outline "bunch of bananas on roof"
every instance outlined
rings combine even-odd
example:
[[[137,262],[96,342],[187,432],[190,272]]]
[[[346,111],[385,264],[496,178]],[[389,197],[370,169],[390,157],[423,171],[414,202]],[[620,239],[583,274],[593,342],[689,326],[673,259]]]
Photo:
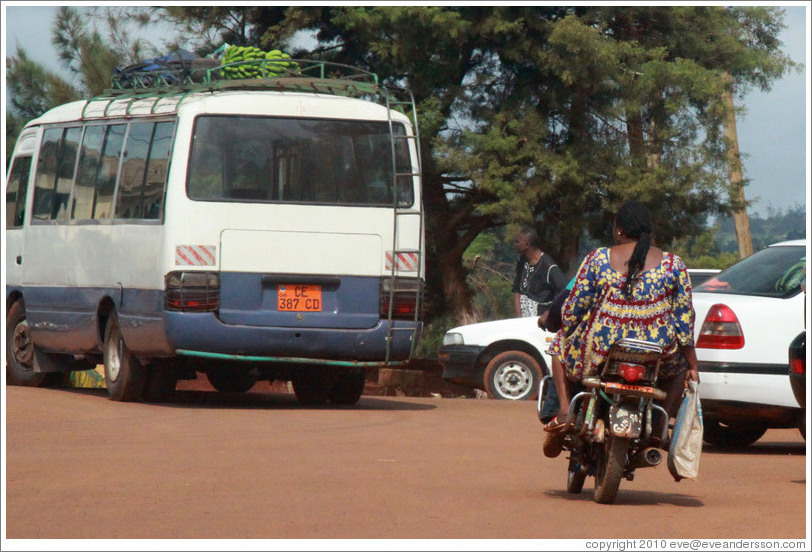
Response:
[[[224,79],[246,79],[274,77],[298,70],[298,64],[291,60],[290,56],[277,49],[269,52],[265,52],[253,46],[229,46],[225,51],[222,58],[221,71]]]

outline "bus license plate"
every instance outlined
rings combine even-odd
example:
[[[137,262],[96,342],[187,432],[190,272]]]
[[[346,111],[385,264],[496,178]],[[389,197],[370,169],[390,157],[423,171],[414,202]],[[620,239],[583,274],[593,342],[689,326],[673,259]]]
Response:
[[[322,308],[322,289],[320,285],[278,285],[278,311],[305,312],[320,312]]]
[[[633,391],[647,393],[653,393],[655,388],[643,386],[637,386],[618,383],[611,382],[607,382],[605,385],[606,390],[618,390]]]

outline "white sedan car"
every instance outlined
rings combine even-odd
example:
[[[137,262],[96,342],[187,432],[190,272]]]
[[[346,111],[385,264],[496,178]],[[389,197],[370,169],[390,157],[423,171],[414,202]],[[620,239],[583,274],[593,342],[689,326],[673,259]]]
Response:
[[[489,397],[497,399],[522,400],[536,398],[541,377],[550,374],[550,357],[547,352],[554,334],[539,329],[536,317],[499,320],[467,325],[453,328],[445,334],[442,346],[439,351],[439,359],[444,368],[443,378],[451,382],[485,390]]]
[[[774,244],[740,261],[694,289],[693,302],[696,313],[695,339],[700,373],[700,397],[703,409],[705,441],[718,446],[746,446],[756,441],[770,428],[798,427],[805,436],[805,417],[793,394],[788,377],[788,350],[791,342],[805,327],[805,294],[801,291],[807,250],[806,240],[797,240]]]

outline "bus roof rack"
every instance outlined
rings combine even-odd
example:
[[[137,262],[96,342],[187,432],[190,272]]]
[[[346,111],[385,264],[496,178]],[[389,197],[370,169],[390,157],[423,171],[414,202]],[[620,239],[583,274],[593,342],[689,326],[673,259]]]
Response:
[[[222,65],[216,60],[201,58],[189,64],[163,64],[156,69],[131,71],[119,74],[113,82],[112,88],[105,90],[105,96],[154,95],[226,89],[259,89],[322,92],[337,94],[373,94],[378,92],[379,81],[377,74],[347,65],[323,61],[292,59],[242,60]],[[215,67],[211,62],[219,63]]]
[[[103,94],[87,101],[82,113],[82,119],[110,115],[109,109],[115,102],[117,111],[129,116],[132,106],[151,102],[150,113],[158,113],[163,108],[176,109],[186,96],[197,92],[213,92],[223,90],[265,90],[322,93],[341,96],[379,98],[383,95],[389,97],[381,103],[392,105],[412,105],[413,99],[402,102],[393,102],[390,95],[400,88],[382,85],[379,81],[377,74],[347,65],[319,60],[291,59],[243,60],[221,65],[219,60],[208,58],[199,58],[190,62],[182,63],[160,64],[157,69],[143,70],[137,67],[133,70],[120,72],[113,81],[112,88],[105,90]],[[246,74],[257,75],[252,78],[235,78]]]

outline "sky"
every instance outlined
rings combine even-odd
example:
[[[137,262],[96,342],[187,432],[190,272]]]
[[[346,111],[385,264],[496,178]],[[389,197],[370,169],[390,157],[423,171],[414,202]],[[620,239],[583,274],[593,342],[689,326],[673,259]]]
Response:
[[[779,36],[785,53],[804,66],[800,72],[794,72],[775,82],[770,91],[751,90],[742,98],[737,98],[737,107],[744,108],[745,112],[737,118],[737,123],[740,151],[743,157],[744,176],[748,183],[745,192],[746,198],[754,203],[748,211],[752,215],[767,216],[770,209],[783,210],[808,203],[811,185],[808,155],[809,150],[810,106],[809,74],[807,68],[810,45],[810,2],[787,2],[770,4],[778,5],[786,10],[784,21],[786,27]],[[58,5],[71,2],[3,2],[3,58],[15,53],[17,45],[25,49],[30,58],[57,69],[58,59],[50,42],[51,28]],[[143,36],[158,45],[166,37],[167,29],[157,29]],[[75,6],[90,5],[89,1]]]

